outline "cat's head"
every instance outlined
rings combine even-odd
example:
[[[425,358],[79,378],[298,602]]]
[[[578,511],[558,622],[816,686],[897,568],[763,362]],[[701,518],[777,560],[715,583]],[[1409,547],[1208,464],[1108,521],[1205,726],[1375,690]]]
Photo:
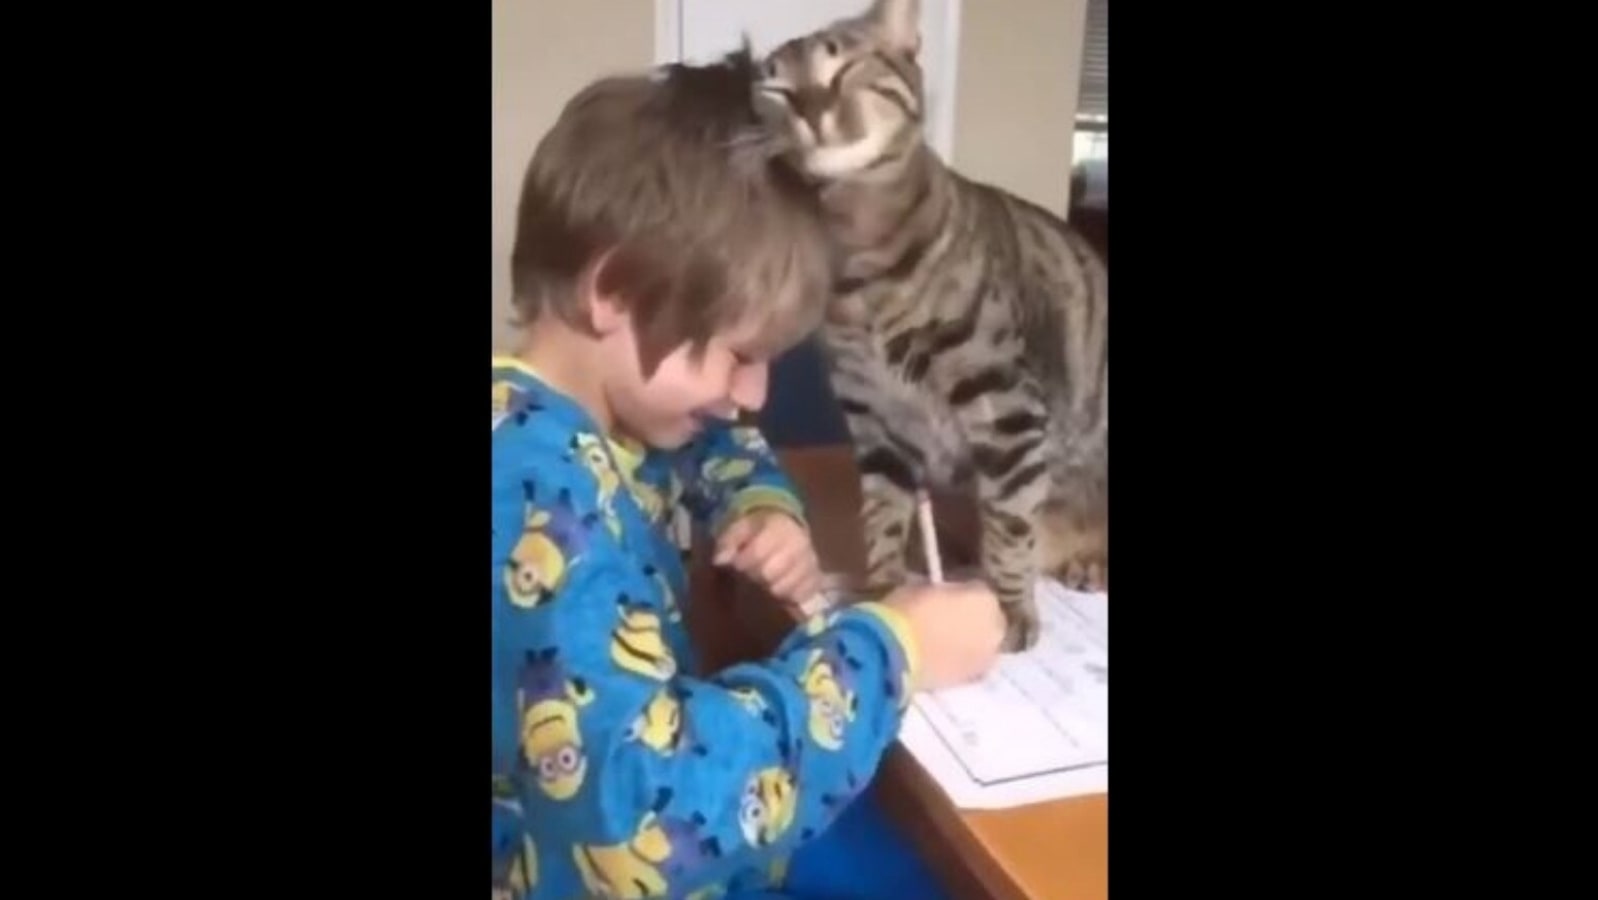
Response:
[[[789,41],[772,51],[762,62],[756,80],[756,105],[763,118],[783,132],[794,165],[814,179],[826,181],[847,179],[887,167],[907,156],[921,144],[924,103],[922,71],[916,60],[920,43],[919,0],[876,0],[869,11]]]

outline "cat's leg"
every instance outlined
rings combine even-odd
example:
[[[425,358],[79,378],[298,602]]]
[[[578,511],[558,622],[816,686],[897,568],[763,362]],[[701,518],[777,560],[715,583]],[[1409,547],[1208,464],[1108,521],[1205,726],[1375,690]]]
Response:
[[[1005,390],[981,396],[956,408],[973,454],[980,523],[980,553],[983,571],[996,593],[1008,623],[1004,649],[1013,653],[1034,647],[1040,634],[1040,621],[1033,593],[1039,572],[1037,549],[1039,513],[1049,495],[1050,479],[1047,455],[1048,421],[1036,396],[1011,380]],[[996,387],[1005,380],[993,377]]]
[[[874,429],[861,429],[867,436],[856,441],[856,457],[861,479],[862,501],[862,522],[866,561],[866,583],[872,591],[887,591],[905,584],[909,578],[907,565],[911,528],[915,513],[916,461]]]
[[[847,390],[852,385],[835,383],[842,412],[852,440],[862,493],[861,518],[865,551],[865,582],[870,592],[885,592],[901,586],[908,581],[908,553],[911,527],[915,513],[915,493],[919,484],[923,459],[917,451],[886,430],[883,417],[868,404]]]
[[[829,381],[851,438],[859,475],[862,496],[861,517],[866,566],[863,577],[869,593],[886,592],[904,585],[908,579],[907,551],[915,509],[915,492],[920,483],[923,459],[918,451],[887,429],[888,418],[879,407],[883,392],[882,373],[876,362],[875,344],[862,329],[833,325],[828,328],[826,346],[830,356]]]

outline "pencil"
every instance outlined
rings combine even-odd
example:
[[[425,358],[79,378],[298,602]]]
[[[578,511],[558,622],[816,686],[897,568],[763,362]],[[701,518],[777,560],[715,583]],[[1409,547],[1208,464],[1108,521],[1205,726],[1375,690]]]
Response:
[[[928,575],[931,583],[940,584],[943,580],[941,561],[939,554],[930,495],[926,490],[918,490],[917,495],[917,510],[919,518],[919,528],[923,543]]]

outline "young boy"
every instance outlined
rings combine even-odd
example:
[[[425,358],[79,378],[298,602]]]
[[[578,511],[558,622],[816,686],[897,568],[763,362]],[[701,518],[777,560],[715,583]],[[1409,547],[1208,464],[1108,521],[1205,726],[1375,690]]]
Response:
[[[803,336],[820,318],[830,277],[824,243],[805,187],[764,161],[749,104],[750,62],[740,55],[721,65],[597,82],[573,99],[536,151],[522,190],[512,268],[514,302],[526,333],[516,356],[496,359],[493,372],[492,630],[494,895],[535,898],[732,896],[781,884],[785,861],[801,844],[811,848],[867,784],[896,733],[911,691],[975,678],[994,660],[1005,627],[992,592],[973,586],[921,586],[810,621],[788,636],[774,657],[698,679],[682,618],[685,537],[696,524],[716,537],[716,562],[740,571],[787,601],[803,601],[817,590],[819,575],[801,504],[757,430],[731,423],[764,403],[768,360]]]

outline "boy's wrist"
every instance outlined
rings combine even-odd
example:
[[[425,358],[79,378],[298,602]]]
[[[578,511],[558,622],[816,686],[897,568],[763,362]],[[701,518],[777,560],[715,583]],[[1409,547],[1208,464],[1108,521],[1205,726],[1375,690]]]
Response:
[[[913,689],[921,670],[921,650],[915,630],[909,618],[900,610],[882,601],[866,601],[854,604],[850,608],[876,617],[897,642],[905,660],[904,689],[907,696]]]

